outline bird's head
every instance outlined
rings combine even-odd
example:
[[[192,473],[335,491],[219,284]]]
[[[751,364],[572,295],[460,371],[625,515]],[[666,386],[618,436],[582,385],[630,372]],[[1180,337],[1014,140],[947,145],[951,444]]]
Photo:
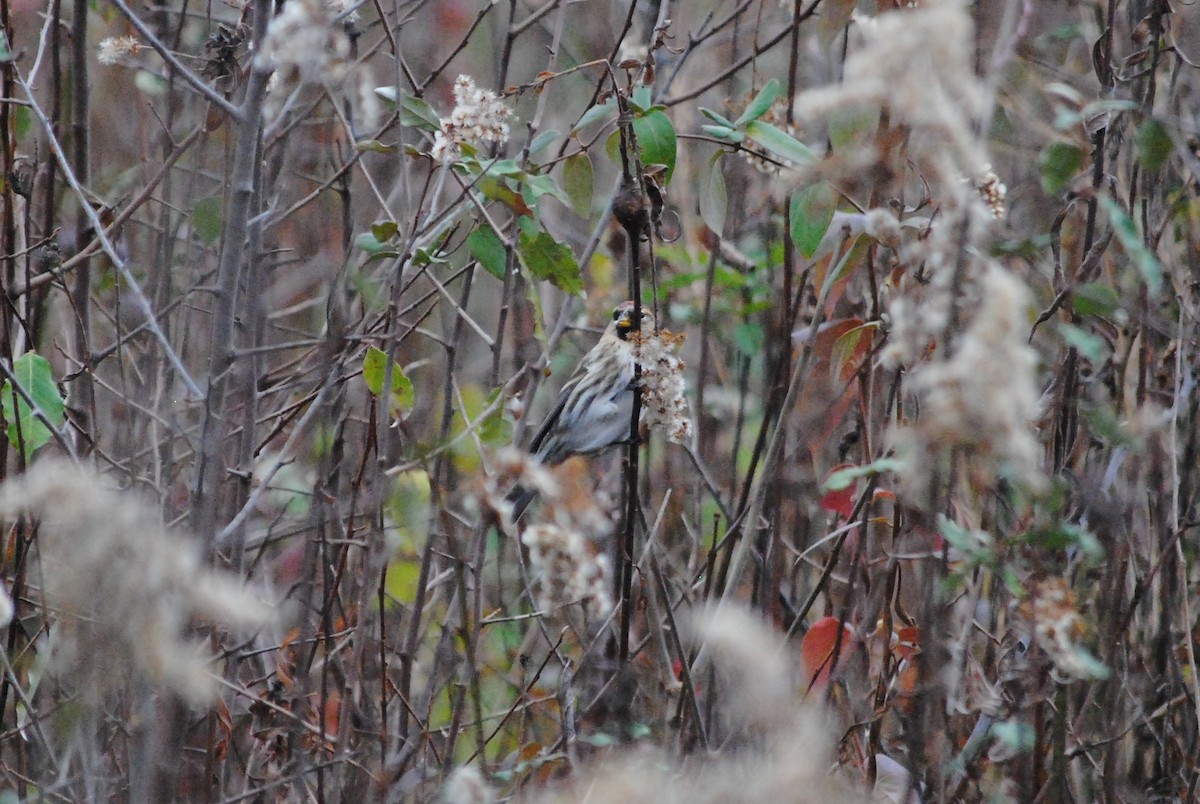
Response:
[[[652,324],[652,314],[648,307],[636,305],[633,301],[624,301],[613,310],[612,319],[612,326],[617,336],[622,340],[626,339],[631,332],[638,331],[646,331],[647,327]]]

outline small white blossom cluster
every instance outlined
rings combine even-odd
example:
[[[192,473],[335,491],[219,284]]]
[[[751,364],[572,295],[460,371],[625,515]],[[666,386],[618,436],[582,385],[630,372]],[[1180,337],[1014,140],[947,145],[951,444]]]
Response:
[[[654,334],[632,335],[635,356],[641,367],[642,420],[650,429],[662,431],[672,443],[688,443],[693,429],[688,405],[684,396],[685,384],[683,374],[684,365],[676,353],[685,336],[662,330]]]
[[[455,82],[453,90],[455,105],[449,118],[441,119],[441,128],[436,134],[431,154],[435,160],[442,162],[452,161],[461,156],[461,144],[506,143],[510,135],[511,111],[492,90],[479,89],[469,76],[460,75]]]
[[[101,65],[110,66],[117,64],[123,56],[136,56],[141,49],[141,45],[137,38],[132,36],[119,36],[102,39],[98,47],[97,60]]]
[[[1001,220],[1006,216],[1006,200],[1007,188],[996,173],[992,170],[990,165],[985,165],[981,173],[974,181],[974,186],[985,203],[994,219]]]

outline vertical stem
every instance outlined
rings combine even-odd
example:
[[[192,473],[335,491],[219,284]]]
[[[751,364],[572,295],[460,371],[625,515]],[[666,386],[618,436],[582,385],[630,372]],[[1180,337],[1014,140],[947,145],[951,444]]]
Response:
[[[240,273],[246,245],[248,222],[252,216],[255,167],[261,133],[261,107],[270,73],[255,66],[251,71],[244,101],[240,108],[230,181],[231,185],[224,223],[224,235],[214,294],[207,392],[205,402],[205,416],[192,492],[191,525],[193,530],[209,539],[218,529],[221,498],[217,488],[223,469],[220,453],[228,428],[225,397],[234,363],[235,314]],[[272,0],[254,0],[254,43],[260,48],[272,11]]]
[[[89,93],[87,63],[87,28],[88,0],[75,0],[73,5],[74,35],[72,39],[72,130],[71,166],[79,185],[85,187],[89,181]],[[82,368],[73,386],[77,401],[75,406],[81,415],[78,425],[85,435],[80,446],[84,449],[95,440],[96,417],[90,348],[90,260],[86,260],[76,268],[72,281],[71,294],[75,311],[75,327],[74,347]],[[91,224],[86,210],[81,208],[77,216],[78,248],[86,247]],[[87,204],[86,199],[80,198],[80,205]]]

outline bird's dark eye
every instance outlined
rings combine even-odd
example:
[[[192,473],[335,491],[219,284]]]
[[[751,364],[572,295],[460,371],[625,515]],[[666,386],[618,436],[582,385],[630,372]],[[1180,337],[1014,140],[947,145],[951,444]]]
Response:
[[[617,307],[619,308],[614,309],[612,316],[613,321],[617,321],[620,316],[621,312],[621,308]]]

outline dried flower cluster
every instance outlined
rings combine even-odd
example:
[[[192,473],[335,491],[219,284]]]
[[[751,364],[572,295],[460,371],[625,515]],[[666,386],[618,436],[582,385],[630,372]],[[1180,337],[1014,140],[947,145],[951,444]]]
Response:
[[[345,27],[337,18],[352,22],[356,15],[343,16],[351,6],[343,0],[288,0],[279,15],[271,20],[262,48],[255,59],[256,68],[273,70],[263,116],[268,120],[277,119],[296,91],[305,86],[335,87],[350,78],[353,83],[346,91],[361,127],[369,129],[377,125],[382,110],[374,91],[374,81],[368,67],[360,64],[351,76],[350,43]]]
[[[967,5],[959,0],[946,1],[900,13],[881,14],[872,18],[856,17],[856,28],[864,41],[846,60],[844,81],[799,93],[793,101],[794,118],[812,122],[849,109],[884,108],[888,113],[891,125],[909,128],[905,155],[936,197],[948,202],[963,197],[961,176],[970,174],[987,161],[975,129],[986,105],[986,95],[974,69],[972,22]],[[855,182],[887,155],[867,147],[851,149],[833,159],[805,167],[806,171]]]
[[[319,0],[289,0],[278,15],[271,20],[260,52],[256,55],[255,64],[257,68],[274,70],[280,89],[310,84],[319,85],[339,82],[347,75],[350,46],[344,30],[333,22],[329,6]]]
[[[1066,579],[1056,576],[1035,580],[1031,585],[1028,599],[1021,604],[1018,612],[1032,632],[1033,640],[1050,658],[1061,681],[1067,682],[1079,679],[1094,679],[1106,677],[1108,671],[1101,662],[1089,653],[1081,644],[1088,631],[1077,608],[1074,593]]]
[[[562,527],[556,523],[539,523],[526,528],[520,539],[529,551],[529,556],[539,608],[545,611],[583,601],[600,617],[606,616],[613,608],[608,588],[609,571],[607,558],[594,552],[593,547],[578,529]]]
[[[509,492],[515,485],[538,492],[543,501],[537,520],[522,532],[521,541],[527,547],[534,590],[540,609],[551,610],[581,601],[586,603],[589,611],[603,617],[613,609],[609,589],[609,563],[607,557],[597,552],[596,544],[609,535],[613,523],[605,512],[612,507],[603,504],[592,490],[586,460],[573,457],[557,467],[547,468],[534,457],[514,448],[504,448],[493,459],[491,472],[485,481],[484,496],[490,506],[499,513],[506,530],[516,530],[511,518],[512,505]]]
[[[814,707],[802,707],[795,692],[788,654],[782,648],[784,637],[768,628],[760,618],[740,608],[727,607],[702,613],[692,620],[693,641],[704,646],[718,672],[722,690],[729,694],[720,698],[722,718],[741,736],[739,749],[670,756],[652,749],[614,753],[584,772],[572,776],[556,790],[534,800],[542,802],[573,802],[585,800],[599,804],[638,804],[654,802],[694,802],[698,804],[738,801],[784,801],[797,803],[860,800],[861,794],[829,773],[830,730]]]
[[[455,82],[453,90],[455,105],[449,118],[441,119],[441,130],[437,132],[431,154],[436,161],[449,162],[461,156],[461,144],[468,143],[475,145],[489,143],[503,144],[508,141],[510,133],[509,122],[513,113],[492,90],[479,89],[469,76],[460,75]]]
[[[137,38],[132,36],[119,36],[102,39],[98,47],[97,60],[101,65],[110,66],[117,64],[124,56],[136,56],[141,49],[141,45]]]
[[[242,588],[241,581],[205,568],[197,545],[165,531],[155,514],[137,501],[106,486],[103,480],[62,461],[46,460],[0,487],[0,518],[12,519],[25,514],[39,519],[38,536],[46,605],[57,614],[53,670],[73,678],[89,701],[99,702],[135,675],[165,687],[196,706],[210,701],[217,687],[204,646],[184,637],[193,618],[201,618],[243,630],[260,627],[272,621],[272,611]]]
[[[505,532],[514,532],[512,490],[516,485],[526,488],[545,499],[555,498],[558,494],[558,484],[552,472],[538,460],[528,453],[513,447],[507,447],[499,450],[493,455],[483,483],[482,496],[487,506],[498,514]]]
[[[914,368],[910,386],[921,400],[920,420],[895,434],[898,449],[912,470],[903,474],[910,484],[920,484],[944,449],[964,448],[969,466],[984,483],[1003,471],[1032,489],[1044,486],[1041,449],[1032,427],[1040,406],[1035,374],[1037,355],[1026,341],[1029,294],[1022,281],[998,266],[987,265],[975,285],[978,297],[976,311],[963,317],[968,324],[955,338],[950,355]]]
[[[497,798],[497,793],[485,780],[477,765],[473,764],[459,766],[451,773],[441,791],[440,801],[444,804],[492,804]]]
[[[693,429],[688,405],[684,396],[685,384],[683,374],[684,365],[676,353],[686,336],[661,330],[653,334],[632,334],[636,358],[641,367],[642,420],[650,429],[662,431],[672,443],[685,443],[690,439]]]
[[[974,186],[987,206],[993,218],[1001,221],[1007,214],[1006,204],[1007,188],[996,173],[992,170],[990,165],[986,165],[974,181]]]

